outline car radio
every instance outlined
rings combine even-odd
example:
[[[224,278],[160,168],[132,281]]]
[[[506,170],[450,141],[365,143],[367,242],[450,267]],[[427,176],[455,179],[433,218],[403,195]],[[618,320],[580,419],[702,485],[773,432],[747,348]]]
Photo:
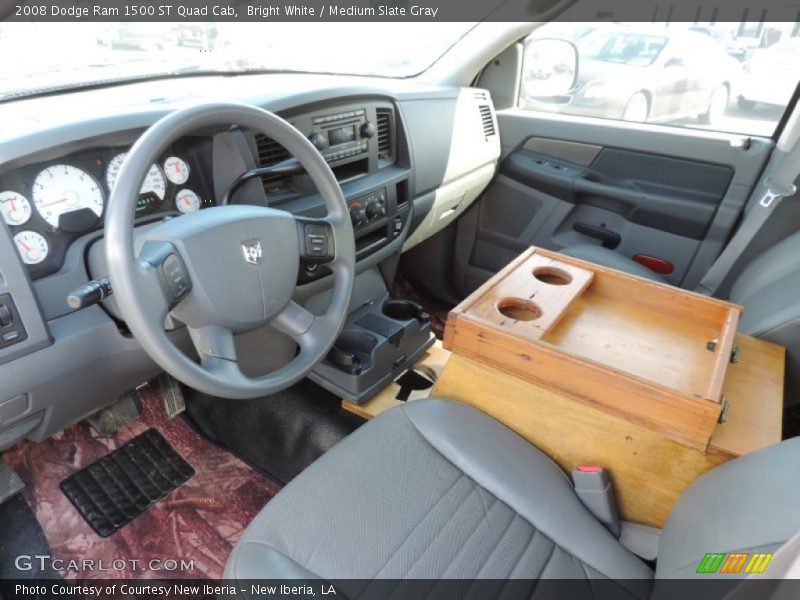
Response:
[[[357,158],[368,153],[368,140],[376,135],[376,126],[367,119],[365,108],[335,114],[315,116],[312,120],[313,128],[308,138],[329,163],[347,158]]]

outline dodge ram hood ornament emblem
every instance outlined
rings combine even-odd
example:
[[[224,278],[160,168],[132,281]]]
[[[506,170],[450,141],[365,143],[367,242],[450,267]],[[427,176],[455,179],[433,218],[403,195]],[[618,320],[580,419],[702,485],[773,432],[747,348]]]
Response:
[[[262,262],[263,255],[261,241],[258,239],[249,239],[241,241],[241,245],[244,259],[247,264],[257,265]]]

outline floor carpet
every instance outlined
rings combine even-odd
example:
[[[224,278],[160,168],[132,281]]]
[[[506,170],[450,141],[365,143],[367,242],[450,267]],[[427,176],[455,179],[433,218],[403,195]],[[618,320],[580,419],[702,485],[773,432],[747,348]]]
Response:
[[[181,416],[169,421],[164,411],[160,388],[154,384],[142,389],[143,415],[112,436],[102,436],[83,422],[39,444],[24,442],[3,455],[26,483],[24,497],[34,512],[47,538],[53,558],[63,560],[69,569],[59,569],[65,578],[220,578],[232,547],[248,523],[279,490],[281,486],[262,475],[228,452],[198,435]],[[195,476],[164,499],[108,538],[100,538],[79,514],[58,487],[62,480],[152,427],[157,429],[172,446],[197,472]],[[93,560],[102,562],[111,570],[101,571],[84,569],[85,562],[80,562],[77,569],[65,562]],[[189,568],[173,570],[170,560],[185,561]]]

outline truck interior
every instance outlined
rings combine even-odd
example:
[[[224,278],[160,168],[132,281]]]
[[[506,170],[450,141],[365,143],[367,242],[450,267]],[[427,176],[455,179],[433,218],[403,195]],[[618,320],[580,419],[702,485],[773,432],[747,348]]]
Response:
[[[529,582],[515,591],[530,598],[538,580],[570,581],[572,596],[650,598],[671,580],[720,580],[719,598],[746,579],[799,577],[800,544],[800,213],[793,184],[800,171],[798,76],[782,106],[747,103],[747,71],[740,66],[745,36],[713,38],[742,79],[713,70],[714,83],[702,87],[688,53],[667,59],[675,44],[712,43],[711,33],[625,25],[623,36],[655,36],[661,41],[631,43],[609,59],[587,54],[596,23],[394,23],[371,34],[393,52],[367,57],[349,24],[321,24],[314,38],[341,39],[342,56],[322,44],[281,63],[301,29],[277,22],[268,62],[240,63],[230,56],[257,53],[265,23],[185,26],[165,33],[45,22],[51,34],[79,27],[93,49],[127,61],[47,71],[37,55],[0,70],[0,580],[179,579],[237,582],[286,579],[331,581],[347,597],[367,597],[385,580],[427,581],[426,596],[442,581],[489,580]],[[617,77],[623,60],[627,69],[660,69],[657,81],[683,69],[681,95],[645,83],[651,75]],[[0,23],[0,43],[14,44],[25,23]],[[399,39],[425,39],[405,58]],[[204,63],[185,68],[175,63],[200,54]],[[153,65],[165,56],[174,64],[161,73]]]

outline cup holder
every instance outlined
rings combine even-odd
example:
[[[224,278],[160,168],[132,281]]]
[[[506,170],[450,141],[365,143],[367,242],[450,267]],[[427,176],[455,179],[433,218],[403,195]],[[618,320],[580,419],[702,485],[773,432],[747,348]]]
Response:
[[[378,342],[376,338],[368,333],[354,330],[344,330],[337,339],[326,359],[339,369],[358,376],[369,363],[371,353]]]
[[[407,371],[394,382],[401,388],[395,396],[397,400],[407,401],[414,392],[429,390],[436,383],[437,376],[434,370],[425,365],[416,365]]]
[[[518,298],[503,298],[497,304],[497,309],[503,315],[511,319],[518,321],[533,321],[541,317],[543,313],[541,308],[535,303],[529,300]]]
[[[421,305],[409,300],[389,300],[383,304],[383,314],[392,319],[402,321],[417,320],[421,322],[427,322],[430,318],[427,312],[425,312]]]
[[[534,278],[543,283],[550,285],[569,285],[572,281],[572,276],[565,270],[556,267],[542,266],[534,269],[533,274]]]

